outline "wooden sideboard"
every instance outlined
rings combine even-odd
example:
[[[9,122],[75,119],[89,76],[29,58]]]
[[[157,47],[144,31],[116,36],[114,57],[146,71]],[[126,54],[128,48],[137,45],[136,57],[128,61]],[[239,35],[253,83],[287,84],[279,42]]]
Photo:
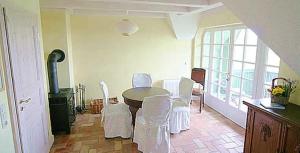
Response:
[[[270,101],[270,99],[258,99],[260,100],[243,101],[244,104],[248,106],[247,122],[246,127],[245,140],[244,149],[244,153],[300,153],[300,106],[293,104],[288,104],[284,110],[276,109],[267,109],[261,106],[260,103],[262,101]]]

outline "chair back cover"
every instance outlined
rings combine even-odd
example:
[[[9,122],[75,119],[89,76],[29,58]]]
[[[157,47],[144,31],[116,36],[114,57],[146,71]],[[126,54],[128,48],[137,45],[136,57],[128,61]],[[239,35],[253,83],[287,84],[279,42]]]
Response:
[[[171,105],[170,98],[168,95],[156,95],[158,96],[145,97],[143,101],[142,108],[143,115],[145,120],[147,124],[152,125],[157,125],[166,124],[168,123],[169,115],[171,109]]]
[[[186,101],[189,105],[192,97],[192,91],[194,83],[194,81],[190,79],[183,77],[182,77],[179,84],[179,95],[181,99],[185,101]]]
[[[179,84],[180,80],[178,79],[166,79],[168,80],[163,80],[163,88],[169,91],[170,93],[170,95],[172,98],[179,97]]]
[[[103,108],[105,111],[106,107],[108,107],[109,103],[109,97],[108,88],[105,82],[103,81],[100,82],[100,86],[103,96]]]
[[[133,73],[132,84],[133,88],[140,87],[151,87],[152,85],[152,80],[150,74],[144,73],[135,73],[134,75]]]

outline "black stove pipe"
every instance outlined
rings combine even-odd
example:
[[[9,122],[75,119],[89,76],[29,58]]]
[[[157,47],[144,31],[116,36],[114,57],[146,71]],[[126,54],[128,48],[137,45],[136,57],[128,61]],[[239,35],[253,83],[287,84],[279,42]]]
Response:
[[[65,59],[65,55],[63,51],[59,49],[55,49],[49,54],[47,62],[48,74],[49,84],[50,90],[50,94],[57,94],[59,93],[59,89],[57,73],[57,62],[61,62]]]

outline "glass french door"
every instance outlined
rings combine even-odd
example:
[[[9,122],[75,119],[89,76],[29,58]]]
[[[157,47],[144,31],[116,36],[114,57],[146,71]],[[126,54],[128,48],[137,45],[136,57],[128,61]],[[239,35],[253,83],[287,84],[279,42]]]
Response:
[[[256,61],[257,43],[257,38],[256,34],[249,29],[242,28],[240,29],[234,29],[234,39],[232,51],[231,70],[230,77],[229,104],[234,107],[238,108],[243,111],[247,110],[246,106],[242,104],[242,100],[249,99],[253,98],[255,93],[254,91],[255,81],[254,82],[255,74]]]
[[[230,49],[229,51],[230,36],[230,32],[229,30],[226,30],[222,31],[218,31],[214,32],[214,38],[212,47],[213,51],[212,54],[211,77],[212,75],[210,85],[211,85],[210,92],[212,95],[216,97],[223,102],[228,100],[227,99],[226,92],[228,83],[229,67],[229,57]]]
[[[247,107],[241,103],[244,99],[253,98],[255,93],[254,89],[255,85],[256,67],[257,37],[253,32],[245,27],[236,27],[234,28],[222,28],[206,31],[203,38],[202,67],[206,68],[208,73],[207,82],[207,100],[215,109],[242,126],[245,125]]]

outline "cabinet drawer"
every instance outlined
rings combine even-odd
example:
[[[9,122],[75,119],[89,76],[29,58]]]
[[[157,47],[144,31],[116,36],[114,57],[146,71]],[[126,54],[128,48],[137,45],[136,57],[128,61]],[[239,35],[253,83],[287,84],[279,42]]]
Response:
[[[264,113],[259,112],[255,112],[254,114],[253,123],[253,131],[251,145],[251,153],[275,153],[279,151],[280,141],[281,123],[278,121],[270,117]]]

